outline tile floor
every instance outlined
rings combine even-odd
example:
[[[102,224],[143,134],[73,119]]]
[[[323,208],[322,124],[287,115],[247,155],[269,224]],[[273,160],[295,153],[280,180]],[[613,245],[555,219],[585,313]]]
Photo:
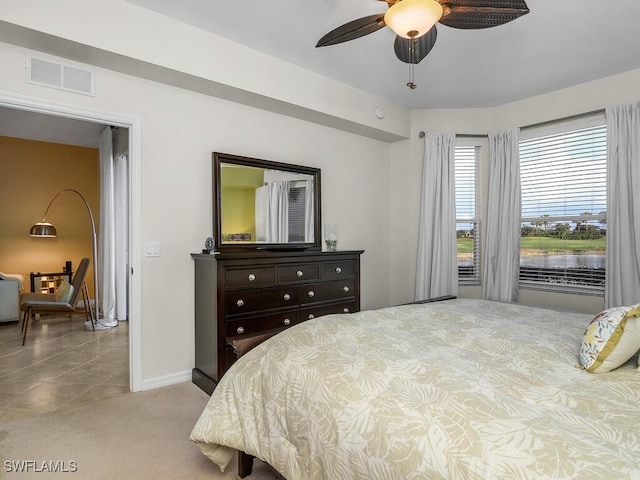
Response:
[[[114,329],[93,332],[85,330],[83,316],[60,317],[44,316],[30,324],[25,346],[22,346],[22,333],[19,323],[0,323],[0,423],[90,403],[96,399],[129,391],[129,369],[128,322],[122,322]]]

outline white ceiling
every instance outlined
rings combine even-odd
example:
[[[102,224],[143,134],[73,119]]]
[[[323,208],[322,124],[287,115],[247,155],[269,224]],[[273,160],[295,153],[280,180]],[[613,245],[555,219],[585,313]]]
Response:
[[[15,109],[0,106],[0,136],[10,137],[94,148],[98,148],[100,134],[106,125],[97,123]]]
[[[416,68],[417,90],[406,88],[410,66],[399,61],[393,53],[394,33],[387,28],[347,43],[316,49],[316,41],[330,30],[351,20],[387,10],[386,2],[371,0],[317,0],[294,2],[287,0],[243,0],[237,1],[203,0],[126,0],[130,2],[214,33],[263,52],[411,108],[454,108],[491,107],[630,70],[640,68],[640,31],[636,24],[640,14],[640,0],[527,0],[530,13],[506,25],[484,30],[455,30],[439,24],[437,42],[433,50]],[[103,125],[82,121],[0,107],[0,135],[96,148]]]
[[[351,20],[387,10],[386,2],[370,0],[308,0],[295,2],[290,0],[127,0],[133,3],[217,34],[273,56],[412,108],[490,107],[634,69],[640,68],[640,31],[637,24],[640,13],[640,0],[527,0],[530,13],[508,24],[484,30],[458,30],[439,25],[437,42],[433,50],[416,68],[417,90],[406,88],[410,67],[396,59],[393,50],[394,33],[387,28],[347,43],[316,49],[315,44],[325,33]]]

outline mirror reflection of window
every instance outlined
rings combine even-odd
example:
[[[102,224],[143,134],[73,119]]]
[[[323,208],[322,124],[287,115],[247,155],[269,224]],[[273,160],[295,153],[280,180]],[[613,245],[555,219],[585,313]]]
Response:
[[[259,242],[276,243],[286,243],[289,235],[288,221],[289,213],[289,195],[290,189],[288,181],[274,181],[265,183],[265,185],[256,190],[256,205],[255,209],[256,215],[256,240]]]
[[[313,180],[307,175],[271,170],[265,170],[264,185],[256,190],[255,202],[256,223],[256,241],[268,243],[298,243],[313,242],[314,235],[313,226]]]
[[[300,186],[295,186],[291,185],[289,191],[289,195],[288,238],[288,242],[305,242],[306,237],[305,232],[305,199],[307,190],[306,185]]]

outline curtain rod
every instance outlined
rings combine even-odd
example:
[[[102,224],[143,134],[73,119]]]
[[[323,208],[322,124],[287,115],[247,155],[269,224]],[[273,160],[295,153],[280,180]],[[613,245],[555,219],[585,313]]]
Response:
[[[482,137],[486,137],[489,135],[485,133],[483,134],[455,134],[456,137],[460,137],[464,138],[466,137],[473,138]],[[422,138],[425,136],[426,132],[422,131],[419,132],[419,137]]]
[[[528,129],[540,127],[560,122],[576,119],[593,115],[605,113],[605,109],[600,109],[587,112],[571,115],[565,117],[549,120],[528,125],[520,127],[520,129]]]
[[[576,114],[555,119],[536,123],[520,127],[521,130],[535,128],[553,124],[559,122],[572,120],[593,115],[605,113],[605,109],[599,109],[583,113]],[[456,134],[456,137],[467,138],[487,137],[489,135],[485,133],[486,134]],[[426,132],[420,130],[419,137],[422,138],[425,136]]]

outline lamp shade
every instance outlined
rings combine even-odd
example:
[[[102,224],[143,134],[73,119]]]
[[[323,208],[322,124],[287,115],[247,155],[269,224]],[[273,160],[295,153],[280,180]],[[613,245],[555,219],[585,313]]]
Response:
[[[56,229],[51,223],[45,222],[38,222],[31,227],[30,232],[30,237],[56,237],[57,233]]]
[[[443,8],[436,0],[400,0],[391,6],[384,15],[384,22],[399,36],[405,38],[416,38],[425,34],[439,21],[443,14]]]

